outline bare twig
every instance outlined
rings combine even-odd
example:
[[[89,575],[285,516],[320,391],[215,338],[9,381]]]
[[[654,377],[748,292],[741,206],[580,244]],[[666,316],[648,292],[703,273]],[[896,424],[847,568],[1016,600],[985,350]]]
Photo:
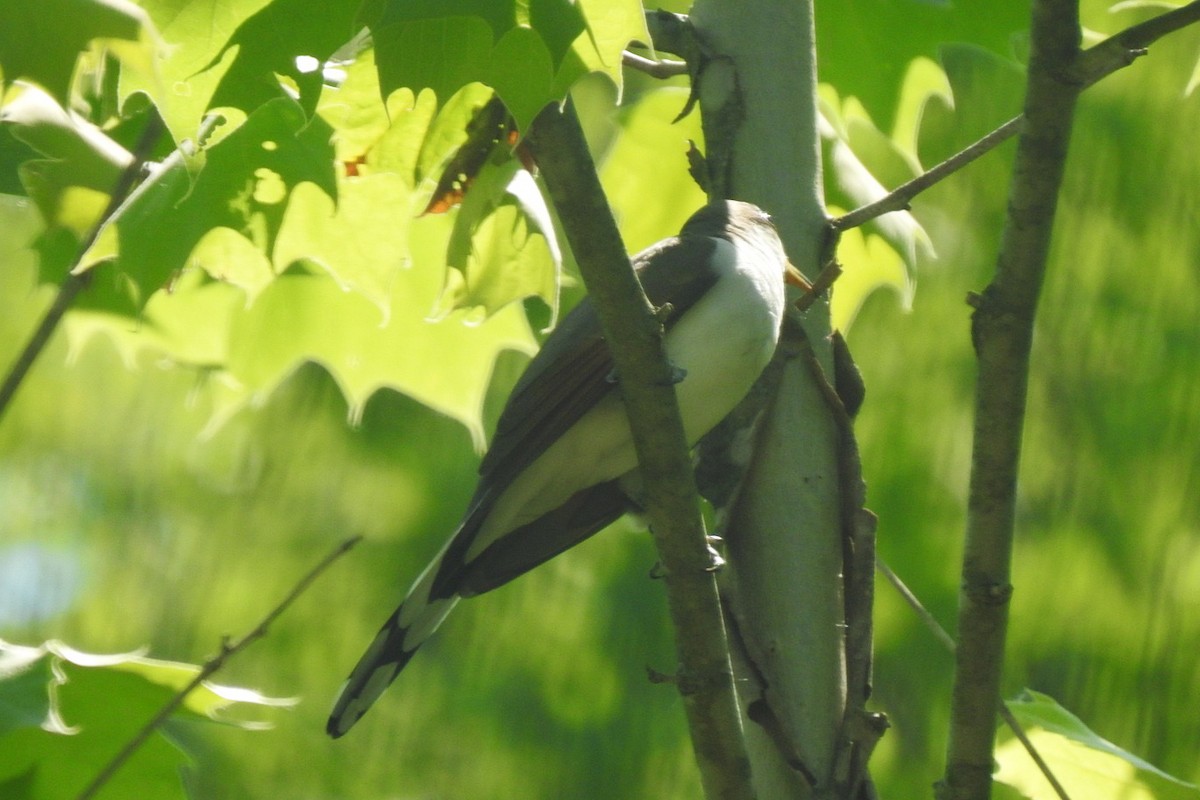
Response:
[[[910,202],[918,194],[951,175],[1014,136],[1020,131],[1024,118],[1019,115],[924,173],[901,185],[879,200],[857,209],[843,216],[831,220],[830,225],[836,232],[860,226],[873,219],[887,213],[909,209]]]
[[[191,692],[223,667],[228,660],[268,633],[269,626],[331,565],[360,541],[362,537],[353,537],[341,543],[298,581],[284,598],[249,632],[233,643],[223,639],[219,652],[205,662],[194,678],[174,695],[123,747],[79,794],[76,800],[90,800],[145,742],[185,701]]]
[[[952,637],[900,578],[885,562],[877,559],[876,564],[879,571],[897,591],[924,624],[953,656],[956,651],[956,646]],[[1065,789],[1054,774],[1049,765],[1035,747],[1022,726],[1009,709],[1006,702],[1001,701],[998,706],[998,713],[1022,745],[1061,800],[1070,800]]]
[[[1076,78],[1084,88],[1090,87],[1103,78],[1127,66],[1144,54],[1149,45],[1168,34],[1200,21],[1200,0],[1195,0],[1187,5],[1177,8],[1125,29],[1083,52],[1076,61],[1072,71]]]
[[[653,60],[625,50],[622,55],[622,61],[624,65],[642,72],[655,78],[661,79],[688,74],[689,68],[685,61],[671,60]]]
[[[953,638],[907,586],[901,578],[882,559],[877,559],[876,566],[878,570],[888,581],[932,633],[939,642],[943,644],[950,653],[954,654],[956,647]]]
[[[1068,73],[1081,89],[1088,88],[1109,75],[1127,66],[1145,53],[1148,46],[1168,34],[1200,21],[1200,0],[1188,4],[1128,28],[1081,53]],[[956,172],[1019,133],[1025,118],[1019,115],[929,170],[896,188],[879,200],[830,221],[832,230],[841,231],[859,226],[884,214],[909,209],[909,204],[915,196]]]

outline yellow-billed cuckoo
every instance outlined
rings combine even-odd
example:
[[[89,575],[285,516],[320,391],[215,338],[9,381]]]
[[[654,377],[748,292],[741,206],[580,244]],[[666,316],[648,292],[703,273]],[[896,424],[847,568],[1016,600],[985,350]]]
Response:
[[[500,417],[494,439],[481,464],[479,483],[459,528],[420,576],[359,661],[336,701],[326,729],[334,738],[346,734],[393,680],[460,599],[496,588],[584,540],[619,517],[631,505],[629,496],[637,482],[637,459],[612,360],[594,307],[586,299],[566,316],[522,374]],[[664,323],[666,352],[682,378],[675,387],[688,442],[693,445],[740,402],[771,358],[777,341],[785,304],[785,280],[802,280],[790,265],[768,214],[748,203],[728,201],[711,204],[693,214],[677,236],[662,241],[635,256],[633,262],[649,300],[657,307],[671,304]]]

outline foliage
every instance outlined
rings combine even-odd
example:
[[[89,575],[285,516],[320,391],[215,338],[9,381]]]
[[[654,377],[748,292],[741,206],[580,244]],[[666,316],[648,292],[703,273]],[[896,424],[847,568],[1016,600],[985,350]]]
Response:
[[[329,541],[355,531],[370,538],[317,599],[304,601],[225,680],[305,699],[271,734],[187,729],[192,796],[374,796],[401,792],[484,797],[686,797],[697,790],[675,699],[644,680],[644,665],[670,670],[670,646],[647,537],[614,531],[464,609],[358,732],[334,745],[321,734],[327,699],[409,580],[453,525],[472,486],[474,454],[536,336],[577,293],[560,271],[553,221],[504,134],[473,139],[470,130],[498,93],[519,136],[540,107],[573,87],[628,246],[636,249],[672,232],[701,200],[683,161],[687,139],[701,140],[695,115],[670,124],[688,99],[682,78],[661,86],[619,70],[620,49],[645,35],[637,2],[316,3],[311,0],[16,1],[0,4],[0,64],[5,92],[0,150],[0,360],[7,365],[31,330],[150,118],[160,116],[170,136],[152,155],[163,163],[82,259],[93,281],[0,425],[0,632],[29,642],[58,637],[97,650],[137,648],[187,661],[201,656]],[[1028,685],[1049,693],[1122,748],[1193,782],[1200,739],[1186,701],[1200,690],[1191,656],[1200,645],[1197,469],[1189,443],[1199,438],[1194,203],[1199,166],[1183,132],[1200,124],[1195,98],[1184,99],[1196,37],[1155,46],[1149,58],[1084,95],[1039,334],[1022,491],[1009,691]],[[944,621],[952,617],[965,486],[971,356],[962,295],[987,281],[1002,216],[1010,153],[1004,148],[916,200],[913,213],[846,236],[840,253],[847,270],[833,300],[870,387],[858,428],[882,554]],[[935,163],[1020,110],[1023,8],[998,0],[967,11],[911,1],[817,5],[829,203],[847,209]],[[874,763],[882,797],[924,797],[940,769],[950,662],[895,597],[880,587],[876,702],[894,721]],[[456,210],[427,214],[470,144],[484,148],[478,175]],[[1092,28],[1113,31],[1135,18],[1136,9],[1109,18],[1098,5],[1085,17]],[[879,285],[894,288],[903,304],[867,298]],[[367,24],[375,47],[343,45]],[[45,686],[48,654],[29,667]],[[129,795],[179,796],[174,787]]]
[[[93,779],[115,753],[176,692],[200,672],[197,666],[145,658],[138,654],[98,655],[79,652],[53,640],[39,647],[21,647],[0,642],[0,704],[6,710],[0,724],[0,788],[4,797],[37,800],[74,797]],[[178,772],[189,760],[179,742],[193,736],[187,722],[201,719],[222,720],[245,728],[262,727],[265,723],[238,720],[227,712],[236,704],[267,706],[291,705],[294,701],[270,699],[254,692],[206,683],[192,693],[166,729],[160,729],[136,755],[129,768],[119,773],[108,786],[109,796],[185,797]]]
[[[1076,793],[1088,797],[1158,798],[1200,798],[1200,787],[1179,780],[1095,734],[1085,724],[1046,695],[1030,691],[1010,703],[1012,711],[1042,756],[1054,766],[1056,777]],[[997,751],[998,779],[1019,789],[1025,796],[1036,798],[1056,796],[1021,744],[1009,733]]]

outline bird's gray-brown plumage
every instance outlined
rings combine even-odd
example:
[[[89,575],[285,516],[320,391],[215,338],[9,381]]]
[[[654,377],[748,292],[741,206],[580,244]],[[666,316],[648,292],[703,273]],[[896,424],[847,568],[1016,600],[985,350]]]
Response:
[[[384,625],[343,686],[326,727],[331,736],[341,736],[363,715],[460,599],[495,589],[587,538],[619,517],[630,504],[622,487],[636,476],[636,458],[611,359],[595,309],[586,299],[567,315],[523,373],[503,410],[490,448],[481,463],[479,483],[460,525]],[[676,388],[686,432],[693,444],[739,403],[772,355],[783,311],[786,256],[767,215],[755,206],[732,200],[708,205],[691,217],[680,232],[633,257],[642,285],[656,308],[670,302],[671,310],[665,319],[667,354],[684,377]]]

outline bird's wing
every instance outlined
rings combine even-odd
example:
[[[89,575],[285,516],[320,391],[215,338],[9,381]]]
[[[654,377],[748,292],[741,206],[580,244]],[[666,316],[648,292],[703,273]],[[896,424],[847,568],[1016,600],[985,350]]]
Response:
[[[460,597],[469,597],[489,591],[510,581],[581,542],[617,519],[630,505],[616,479],[589,487],[574,494],[567,502],[536,519],[505,534],[464,565],[461,572],[456,576],[457,592]]]
[[[626,504],[616,480],[581,488],[561,506],[499,537],[473,559],[464,559],[495,501],[513,480],[614,387],[612,362],[598,318],[589,301],[584,301],[562,321],[518,382],[500,418],[493,442],[481,465],[479,486],[463,523],[441,553],[418,580],[403,603],[387,621],[344,685],[328,721],[327,730],[334,738],[348,731],[399,673],[419,646],[433,633],[460,596],[469,596],[497,588],[572,546],[617,518]],[[667,240],[636,256],[634,262],[649,299],[658,307],[669,299],[673,308],[663,321],[668,328],[716,282],[719,272],[712,259],[716,240],[691,236]]]
[[[615,389],[613,361],[594,307],[586,298],[566,317],[527,368],[514,389],[499,420],[493,441],[479,468],[481,477],[477,499],[499,492],[610,391]],[[715,283],[719,275],[711,259],[716,240],[705,237],[669,238],[634,257],[634,266],[650,301],[657,307],[670,301],[673,311],[662,320],[667,329]]]

